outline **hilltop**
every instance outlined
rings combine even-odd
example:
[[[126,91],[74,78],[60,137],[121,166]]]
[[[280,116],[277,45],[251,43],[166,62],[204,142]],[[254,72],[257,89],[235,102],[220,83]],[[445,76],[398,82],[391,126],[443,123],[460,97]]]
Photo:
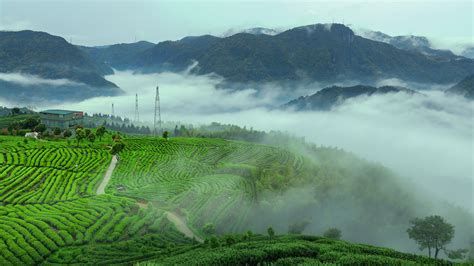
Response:
[[[298,111],[303,110],[322,110],[327,111],[349,99],[362,96],[367,96],[401,92],[411,94],[418,93],[412,90],[400,87],[388,86],[383,86],[378,88],[369,86],[359,85],[349,87],[344,87],[334,86],[325,88],[309,96],[302,96],[289,102],[281,107],[286,108],[290,108]]]
[[[88,55],[96,64],[101,65],[111,66],[116,69],[122,70],[126,69],[130,66],[135,64],[136,56],[140,53],[154,46],[155,44],[145,41],[141,41],[134,43],[126,43],[116,44],[105,46],[95,47],[77,46],[82,50],[88,54]]]
[[[450,60],[463,59],[459,56],[455,55],[452,51],[448,50],[444,50],[436,49],[432,48],[432,45],[428,38],[421,36],[405,35],[407,36],[391,36],[378,31],[361,31],[360,35],[368,39],[382,42],[390,44],[399,49],[410,51],[418,52],[423,54],[435,60],[442,61],[448,61]]]
[[[116,85],[104,79],[102,75],[114,73],[108,66],[95,64],[86,54],[62,38],[44,32],[26,31],[11,32],[7,31],[0,32],[0,94],[3,98],[17,102],[24,102],[33,98],[46,99],[84,99],[92,96],[117,95],[122,92]]]
[[[230,81],[237,82],[281,81],[306,79],[329,82],[344,79],[350,79],[370,81],[385,78],[397,78],[411,81],[447,83],[452,82],[474,72],[474,61],[466,58],[443,61],[436,60],[416,51],[401,50],[387,43],[370,40],[357,35],[349,28],[341,24],[316,24],[291,29],[275,35],[240,33],[228,37],[222,38],[207,35],[176,41],[162,42],[138,55],[136,68],[148,71],[184,70],[195,61],[199,62],[198,68],[194,70],[196,74],[204,74],[215,73],[222,76]]]
[[[451,94],[459,95],[471,100],[474,100],[474,75],[471,75],[463,79],[458,83],[446,91],[446,93]]]
[[[96,64],[123,70],[127,69],[149,73],[166,71],[179,72],[198,62],[198,66],[192,69],[192,73],[201,75],[214,73],[224,77],[227,81],[239,83],[255,82],[313,80],[323,82],[334,82],[344,80],[356,80],[369,83],[386,78],[394,78],[423,83],[452,83],[474,72],[474,60],[457,56],[448,51],[432,49],[427,38],[416,36],[399,36],[393,37],[377,32],[376,37],[365,38],[356,34],[347,26],[340,24],[315,24],[298,27],[281,32],[272,31],[262,28],[254,28],[223,37],[208,35],[185,37],[176,41],[164,41],[157,44],[142,42],[95,47],[80,47]]]

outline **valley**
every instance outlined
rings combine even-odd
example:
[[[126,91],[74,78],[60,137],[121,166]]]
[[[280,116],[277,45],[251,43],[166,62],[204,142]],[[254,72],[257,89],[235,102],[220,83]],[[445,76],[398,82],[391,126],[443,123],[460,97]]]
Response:
[[[474,105],[473,1],[326,1],[320,0],[298,1],[176,1],[156,0],[34,1],[0,0],[0,266],[119,265],[135,266],[184,265],[474,265],[474,177],[473,173]]]

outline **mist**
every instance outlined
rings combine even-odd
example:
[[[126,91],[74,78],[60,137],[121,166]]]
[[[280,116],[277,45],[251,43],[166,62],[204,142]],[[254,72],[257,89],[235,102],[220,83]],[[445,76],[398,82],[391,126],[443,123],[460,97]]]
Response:
[[[53,86],[70,85],[80,85],[82,84],[66,79],[45,79],[35,75],[31,75],[22,73],[0,73],[0,80],[3,81],[13,83],[24,86],[39,85]]]
[[[127,93],[123,96],[94,98],[83,102],[62,104],[48,107],[83,110],[89,113],[111,113],[111,103],[115,104],[115,114],[125,117],[134,117],[135,93],[138,93],[140,118],[142,122],[152,123],[154,109],[155,87],[159,83],[162,117],[164,121],[178,121],[182,123],[199,125],[214,122],[251,127],[258,130],[277,130],[287,132],[319,145],[339,147],[356,154],[371,161],[378,162],[392,169],[401,176],[421,187],[429,193],[470,210],[473,208],[473,165],[473,106],[471,102],[459,97],[447,96],[440,90],[426,90],[416,96],[400,93],[357,98],[350,100],[328,112],[296,112],[271,108],[282,104],[296,97],[313,93],[323,88],[317,83],[308,83],[294,87],[290,93],[278,84],[261,84],[236,91],[215,88],[224,81],[215,75],[197,76],[188,73],[134,74],[130,72],[118,72],[105,78],[119,85]],[[396,80],[383,80],[378,83],[385,85],[408,85],[404,81]],[[440,87],[418,84],[423,88]]]
[[[55,108],[80,110],[90,113],[110,113],[112,102],[115,107],[115,115],[133,118],[135,105],[135,93],[139,98],[140,122],[152,125],[154,112],[155,86],[160,85],[161,113],[163,120],[196,125],[218,122],[224,124],[234,124],[265,131],[276,130],[286,132],[318,145],[342,148],[372,162],[380,163],[393,171],[409,187],[413,188],[428,201],[440,199],[472,213],[474,184],[473,179],[473,103],[463,98],[444,94],[442,90],[449,86],[432,84],[416,84],[396,79],[379,80],[376,85],[394,85],[423,90],[416,94],[399,93],[356,98],[349,100],[327,112],[304,111],[297,112],[275,108],[297,97],[312,94],[328,85],[315,82],[303,82],[291,85],[274,83],[239,85],[240,90],[222,89],[226,81],[215,75],[194,76],[188,71],[181,73],[138,74],[128,71],[118,71],[113,75],[105,76],[108,80],[116,84],[125,91],[124,95],[113,97],[99,97],[80,102],[56,104],[52,103],[39,103],[36,109]],[[304,188],[295,188],[282,195],[273,196],[273,209],[277,208],[279,213],[265,213],[265,223],[252,225],[257,229],[280,220],[275,229],[284,230],[296,213],[304,213],[311,223],[305,232],[319,234],[330,225],[342,228],[345,239],[362,242],[369,237],[373,237],[370,243],[410,251],[415,249],[414,242],[409,244],[405,232],[406,224],[384,231],[385,238],[356,234],[349,222],[357,216],[357,206],[351,206],[349,202],[333,202],[327,206],[316,208],[308,190]],[[449,214],[449,205],[438,205],[431,209],[418,210],[421,215]],[[454,242],[463,244],[470,233],[466,231],[463,237]],[[336,85],[356,85],[357,81],[342,81]],[[328,212],[331,208],[331,212],[322,219],[320,213]],[[12,105],[1,101],[0,105]]]

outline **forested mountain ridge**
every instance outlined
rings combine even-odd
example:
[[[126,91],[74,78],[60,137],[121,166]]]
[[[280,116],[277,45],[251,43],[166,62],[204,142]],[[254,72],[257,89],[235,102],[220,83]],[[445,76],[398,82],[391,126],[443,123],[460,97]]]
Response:
[[[463,96],[468,99],[473,100],[474,100],[474,75],[471,75],[463,79],[458,83],[446,91],[446,93],[451,94],[455,94]]]
[[[412,94],[417,92],[406,88],[390,86],[383,86],[378,88],[370,86],[356,85],[357,86],[346,87],[334,86],[325,88],[309,96],[302,96],[289,102],[282,107],[285,108],[289,108],[297,110],[329,110],[337,105],[342,104],[345,100],[361,96],[369,96],[378,94],[397,93],[402,92]]]
[[[117,87],[116,85],[104,79],[101,75],[113,73],[110,68],[96,65],[86,54],[60,37],[47,34],[49,33],[26,30],[17,32],[0,32],[0,72],[8,73],[17,72],[25,73],[39,76],[46,79],[67,79],[96,87]]]
[[[435,60],[442,61],[448,61],[450,60],[463,59],[449,50],[434,49],[429,39],[423,36],[406,35],[398,36],[391,36],[381,32],[377,31],[361,31],[360,34],[363,37],[376,41],[387,43],[399,49],[410,51],[418,52],[423,54]]]
[[[162,42],[140,54],[134,67],[146,71],[184,70],[195,61],[199,62],[199,66],[193,70],[197,74],[204,74],[215,73],[233,82],[293,80],[308,79],[321,81],[332,81],[344,79],[373,80],[384,78],[396,78],[420,82],[428,82],[447,83],[452,82],[474,72],[474,60],[463,58],[455,60],[441,61],[430,58],[416,51],[409,51],[398,49],[389,44],[371,40],[355,35],[351,29],[341,24],[317,24],[290,29],[273,36],[262,34],[258,35],[246,33],[239,33],[228,37],[222,38],[206,35],[174,41]]]
[[[15,32],[6,31],[0,33],[0,90],[0,94],[4,99],[16,102],[28,103],[32,101],[43,100],[61,101],[66,99],[71,100],[81,100],[97,96],[111,96],[121,94],[122,90],[113,83],[105,79],[102,75],[114,73],[112,69],[105,65],[95,64],[88,55],[62,38],[43,32],[26,30]]]
[[[98,65],[105,65],[108,67],[112,67],[119,70],[126,69],[135,64],[136,57],[139,53],[144,51],[154,46],[152,42],[143,41],[132,43],[124,43],[98,47],[77,46],[82,50],[87,53],[90,58]]]

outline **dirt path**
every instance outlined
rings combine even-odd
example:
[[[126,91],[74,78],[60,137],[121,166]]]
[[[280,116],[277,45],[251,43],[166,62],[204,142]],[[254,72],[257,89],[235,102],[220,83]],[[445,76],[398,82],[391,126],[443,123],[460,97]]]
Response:
[[[113,155],[112,160],[105,174],[104,178],[100,184],[97,190],[97,195],[100,195],[105,194],[105,188],[109,182],[111,178],[113,172],[115,168],[117,163],[117,159],[116,155]]]
[[[194,234],[186,224],[183,219],[176,214],[171,212],[166,212],[167,218],[175,225],[178,230],[179,231],[189,238],[195,238],[195,240],[201,243],[205,242],[201,239],[201,238]]]
[[[187,237],[192,239],[192,238],[201,243],[205,242],[201,238],[194,234],[190,228],[187,225],[183,218],[175,213],[171,212],[166,212],[167,218],[176,226],[177,230],[184,234]],[[97,195],[105,194],[105,188],[110,180],[117,163],[117,159],[116,155],[114,155],[104,177],[97,190]],[[141,208],[147,208],[147,204],[146,201],[136,201],[137,205]]]

